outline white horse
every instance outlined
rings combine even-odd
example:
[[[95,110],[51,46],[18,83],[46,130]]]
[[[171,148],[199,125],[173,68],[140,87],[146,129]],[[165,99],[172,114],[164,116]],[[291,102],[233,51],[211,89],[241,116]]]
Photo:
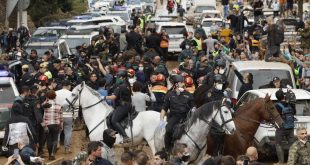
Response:
[[[185,123],[186,124],[185,128],[185,132],[180,139],[174,143],[186,143],[189,150],[190,156],[190,164],[199,164],[207,150],[207,136],[211,126],[217,127],[214,125],[212,125],[212,121],[214,121],[219,125],[219,129],[224,129],[227,134],[232,134],[236,130],[234,122],[233,123],[230,107],[227,103],[225,98],[223,100],[212,102],[205,104],[193,112]],[[155,143],[156,151],[161,151],[164,147],[164,136],[165,130],[158,127],[156,131],[155,138]]]
[[[68,107],[81,107],[85,123],[90,132],[89,137],[91,141],[97,141],[102,140],[103,132],[106,128],[107,130],[106,118],[114,109],[105,102],[100,96],[99,93],[86,85],[84,81],[81,84],[75,87],[72,91],[72,97],[67,99]],[[154,155],[155,153],[154,139],[154,135],[156,128],[160,122],[160,113],[153,111],[143,111],[145,112],[140,112],[137,116],[133,121],[132,131],[133,143],[134,145],[138,145],[142,143],[144,138],[146,140],[152,151]],[[116,144],[120,144],[123,140],[121,136],[117,134],[116,137]],[[131,130],[128,126],[125,131],[130,138],[131,136]]]

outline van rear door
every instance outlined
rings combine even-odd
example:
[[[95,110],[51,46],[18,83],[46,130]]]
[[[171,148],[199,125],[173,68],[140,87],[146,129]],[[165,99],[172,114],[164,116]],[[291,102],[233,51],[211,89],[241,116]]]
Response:
[[[187,29],[185,25],[174,25],[176,26],[170,25],[165,25],[167,26],[162,26],[162,30],[166,30],[166,31],[169,36],[169,47],[168,52],[181,52],[180,45],[184,39],[183,38],[183,34],[187,33]]]

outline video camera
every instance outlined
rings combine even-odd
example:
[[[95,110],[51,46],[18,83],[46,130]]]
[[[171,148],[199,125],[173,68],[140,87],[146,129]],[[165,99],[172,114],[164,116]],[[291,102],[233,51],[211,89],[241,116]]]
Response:
[[[296,102],[296,96],[294,92],[292,90],[288,89],[286,93],[284,93],[285,95],[285,99],[288,103],[293,104],[297,103]]]

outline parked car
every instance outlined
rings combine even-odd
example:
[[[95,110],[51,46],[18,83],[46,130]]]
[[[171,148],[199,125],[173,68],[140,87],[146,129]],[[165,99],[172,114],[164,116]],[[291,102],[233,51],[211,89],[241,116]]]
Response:
[[[25,45],[25,49],[28,54],[30,54],[31,50],[34,49],[37,51],[39,58],[41,58],[44,54],[44,53],[50,49],[52,49],[54,53],[54,56],[59,59],[63,59],[68,58],[68,57],[73,55],[69,48],[69,47],[66,41],[62,39],[58,39],[56,38],[37,42],[29,42]]]
[[[67,33],[60,38],[64,40],[65,40],[68,45],[70,50],[75,53],[76,53],[76,47],[79,46],[80,46],[85,43],[85,44],[90,45],[92,40],[95,39],[99,38],[99,32],[97,31],[93,31],[93,29],[88,29],[83,30],[69,30],[65,32]]]
[[[188,11],[187,17],[186,24],[193,24],[195,20],[198,20],[201,16],[204,10],[217,10],[216,7],[216,1],[214,0],[209,0],[205,1],[202,1],[196,2],[194,6]]]
[[[306,127],[308,132],[310,132],[310,92],[307,91],[302,89],[291,89],[294,94],[295,94],[296,98],[295,109],[296,107],[296,114],[295,116],[296,120],[294,124],[295,124],[295,131],[297,127]],[[275,152],[275,131],[276,131],[275,127],[268,125],[264,124],[260,124],[260,126],[257,131],[255,135],[255,143],[257,147],[261,154],[262,153],[268,155],[276,153]],[[274,88],[268,88],[270,89],[265,89],[251,90],[247,92],[241,97],[236,106],[238,107],[245,103],[258,98],[264,98],[267,94],[271,95],[271,99],[275,102],[277,101],[275,94],[278,89]],[[284,89],[283,90],[286,94],[287,90],[288,89]],[[287,150],[289,146],[286,146]],[[296,130],[295,132],[295,137],[296,135]]]
[[[232,96],[231,96],[234,104],[237,103],[237,97],[241,86],[241,82],[239,81],[232,68],[234,68],[239,72],[242,74],[246,72],[252,73],[253,75],[253,89],[257,89],[262,88],[267,85],[272,81],[274,77],[279,77],[283,86],[289,85],[290,86],[296,90],[296,86],[294,76],[292,70],[290,66],[286,64],[278,62],[253,61],[238,61],[236,62],[232,62],[233,67],[228,67],[227,75],[227,79],[229,84],[229,87],[232,91]]]
[[[18,90],[12,77],[0,77],[0,139],[1,141],[4,137],[5,129],[6,124],[10,117],[10,110],[15,99],[19,94]]]

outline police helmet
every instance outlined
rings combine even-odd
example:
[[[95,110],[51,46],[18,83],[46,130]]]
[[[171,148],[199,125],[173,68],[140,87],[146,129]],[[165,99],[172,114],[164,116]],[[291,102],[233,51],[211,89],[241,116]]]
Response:
[[[224,60],[222,59],[217,59],[215,62],[215,67],[220,66],[218,67],[225,68],[226,64]]]
[[[127,75],[126,71],[122,70],[119,70],[117,74],[117,77],[127,77]]]
[[[180,75],[174,75],[171,77],[173,84],[175,84],[180,82],[184,82],[184,78]]]
[[[224,83],[224,80],[222,76],[218,74],[217,73],[214,77],[214,82],[217,83]]]
[[[128,69],[127,72],[129,77],[131,77],[131,78],[135,76],[135,71],[132,69]]]

